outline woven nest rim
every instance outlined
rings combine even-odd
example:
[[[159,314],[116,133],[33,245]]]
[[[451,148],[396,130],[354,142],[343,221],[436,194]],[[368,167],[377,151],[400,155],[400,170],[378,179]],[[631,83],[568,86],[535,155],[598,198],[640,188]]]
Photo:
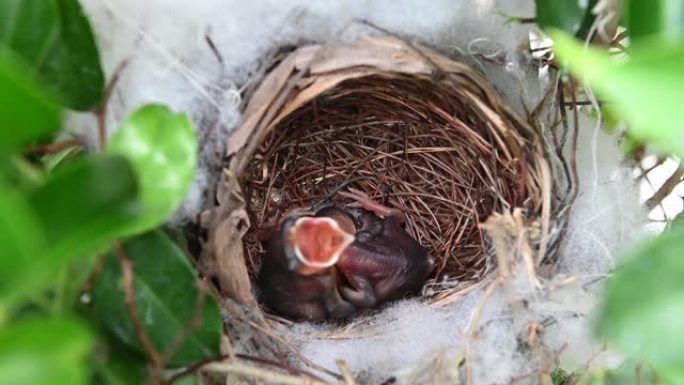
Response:
[[[524,164],[524,188],[526,195],[527,219],[540,229],[542,234],[535,246],[541,249],[547,248],[550,211],[549,192],[550,169],[545,158],[539,134],[502,102],[498,95],[479,74],[463,63],[455,62],[427,48],[410,45],[395,39],[374,39],[333,46],[318,45],[301,47],[281,60],[252,93],[245,108],[243,123],[231,137],[228,146],[231,165],[223,180],[224,187],[230,185],[232,194],[238,194],[240,199],[229,199],[231,204],[224,204],[222,209],[234,212],[237,207],[244,211],[241,219],[249,221],[247,211],[251,202],[245,201],[241,188],[245,188],[245,177],[251,161],[267,137],[293,114],[343,83],[376,77],[394,78],[403,77],[441,84],[463,90],[462,94],[485,119],[487,129],[494,133],[494,140],[510,161]],[[233,267],[231,277],[222,277],[229,282],[222,287],[230,297],[242,303],[254,303],[248,266],[239,266],[238,278]],[[437,303],[477,284],[474,280],[432,297]],[[244,252],[231,247],[231,264],[240,265],[245,261]],[[510,210],[520,202],[509,202],[501,210]],[[219,203],[221,203],[221,189],[225,198],[227,188],[219,189]],[[240,240],[247,230],[236,231]],[[215,254],[222,254],[214,244]],[[237,261],[235,255],[239,255],[242,261]]]

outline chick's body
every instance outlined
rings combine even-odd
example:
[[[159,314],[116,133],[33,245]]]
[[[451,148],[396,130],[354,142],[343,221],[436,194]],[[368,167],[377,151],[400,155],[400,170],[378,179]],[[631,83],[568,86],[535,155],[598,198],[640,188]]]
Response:
[[[393,216],[382,218],[375,214],[363,209],[348,209],[328,208],[317,214],[330,216],[336,219],[345,216],[356,224],[356,240],[346,248],[335,267],[345,279],[345,283],[340,286],[341,297],[360,308],[374,307],[388,301],[396,300],[419,291],[432,271],[434,263],[425,248],[407,233],[398,219]]]
[[[344,232],[354,235],[355,240],[343,250],[337,262],[332,266],[305,274],[301,274],[301,264],[293,254],[293,246],[287,232],[297,218],[288,218],[270,239],[258,282],[265,303],[276,312],[293,319],[316,320],[345,318],[363,309],[375,307],[387,301],[395,300],[420,290],[435,265],[425,249],[402,228],[402,222],[395,214],[384,218],[373,212],[362,208],[344,208],[329,206],[318,211],[314,216],[329,218],[335,221]],[[370,207],[396,211],[373,203]]]
[[[334,268],[328,268],[312,274],[304,275],[300,274],[292,264],[293,259],[290,248],[285,244],[287,239],[287,231],[292,225],[295,218],[289,218],[284,222],[279,230],[270,237],[267,248],[257,282],[264,301],[271,309],[289,318],[300,320],[318,321],[333,318],[343,318],[352,314],[356,311],[355,307],[341,298],[338,289],[338,277]]]

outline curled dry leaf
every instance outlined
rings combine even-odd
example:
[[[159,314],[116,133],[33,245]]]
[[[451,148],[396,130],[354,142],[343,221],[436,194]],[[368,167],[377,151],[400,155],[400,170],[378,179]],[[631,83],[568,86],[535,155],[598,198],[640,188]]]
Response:
[[[239,184],[234,173],[224,169],[217,194],[218,206],[202,213],[201,223],[204,228],[208,229],[208,241],[202,259],[202,269],[207,276],[218,284],[219,290],[229,297],[241,304],[257,308],[243,254],[242,239],[250,224]]]

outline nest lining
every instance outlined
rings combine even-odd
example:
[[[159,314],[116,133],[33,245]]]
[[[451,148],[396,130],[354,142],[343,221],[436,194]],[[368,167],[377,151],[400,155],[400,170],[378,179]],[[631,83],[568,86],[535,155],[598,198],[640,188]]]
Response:
[[[530,176],[527,164],[534,161],[530,153],[523,152],[525,138],[511,134],[514,128],[493,120],[501,116],[472,100],[483,96],[477,85],[454,87],[454,83],[416,76],[389,74],[368,76],[344,81],[288,115],[268,134],[246,169],[243,186],[253,227],[244,237],[245,255],[251,272],[257,272],[264,245],[264,235],[273,230],[280,218],[296,208],[309,208],[323,201],[345,204],[335,193],[350,188],[360,189],[378,201],[401,209],[407,216],[406,230],[437,259],[436,278],[450,277],[462,281],[472,281],[483,277],[487,266],[486,242],[480,225],[491,213],[523,206],[533,213],[539,208],[538,200],[529,188]]]

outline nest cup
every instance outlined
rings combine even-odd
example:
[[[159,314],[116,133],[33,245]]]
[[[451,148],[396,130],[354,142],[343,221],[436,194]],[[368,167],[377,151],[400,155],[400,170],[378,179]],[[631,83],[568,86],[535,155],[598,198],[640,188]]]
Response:
[[[225,293],[239,302],[254,304],[250,281],[258,272],[267,234],[275,228],[282,217],[326,201],[343,205],[348,202],[337,193],[355,187],[376,200],[406,213],[406,230],[435,256],[437,265],[434,282],[457,281],[459,290],[478,283],[494,270],[495,264],[488,257],[488,241],[480,224],[494,213],[503,213],[522,207],[527,225],[538,226],[543,208],[543,173],[548,169],[539,134],[506,106],[488,82],[470,67],[426,48],[387,38],[362,40],[349,44],[304,46],[275,58],[264,78],[247,96],[242,124],[229,140],[230,166],[219,189],[219,219],[243,209],[241,226],[228,226],[242,241],[242,248],[214,245],[215,260],[230,260],[231,268],[218,269]],[[426,290],[423,295],[432,299],[444,293]],[[227,199],[228,194],[241,199]]]

